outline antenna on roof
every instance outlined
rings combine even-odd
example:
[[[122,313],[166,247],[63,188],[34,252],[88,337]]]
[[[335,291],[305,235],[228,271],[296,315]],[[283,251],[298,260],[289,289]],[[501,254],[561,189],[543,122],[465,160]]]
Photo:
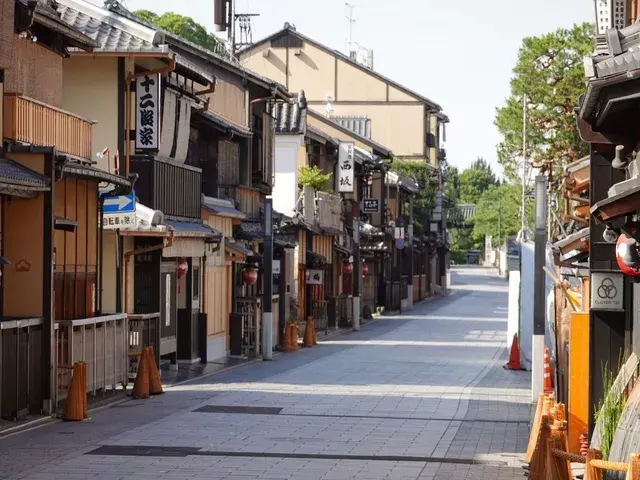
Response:
[[[345,1],[345,5],[349,11],[349,14],[345,17],[348,19],[349,23],[349,32],[348,51],[350,52],[352,51],[353,35],[353,26],[356,22],[356,21],[353,15],[353,10],[356,6],[349,3]]]
[[[232,54],[234,55],[243,47],[249,46],[253,43],[252,32],[251,18],[259,16],[259,14],[251,13],[235,13],[235,4],[236,0],[214,0],[214,23],[216,31],[223,32],[227,31]],[[239,38],[236,37],[236,29],[239,29]]]

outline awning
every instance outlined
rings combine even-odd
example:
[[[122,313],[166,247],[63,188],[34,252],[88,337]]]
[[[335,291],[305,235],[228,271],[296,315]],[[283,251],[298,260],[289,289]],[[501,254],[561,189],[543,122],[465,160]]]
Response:
[[[244,138],[250,138],[254,136],[252,130],[245,126],[234,123],[217,114],[207,110],[208,111],[200,111],[196,112],[196,117],[200,117],[210,122],[219,129],[226,133],[232,133]]]
[[[232,254],[243,257],[253,257],[258,255],[247,247],[244,243],[240,242],[236,242],[233,238],[225,237],[225,251]]]
[[[334,247],[335,251],[336,251],[343,254],[344,255],[348,256],[352,255],[352,251],[351,250],[344,247],[335,243],[334,242]]]
[[[0,157],[0,194],[11,195],[30,198],[37,196],[40,192],[50,191],[50,180],[46,177],[33,171],[13,160]]]
[[[306,260],[307,266],[322,266],[327,265],[327,257],[312,251],[308,250],[306,252]]]
[[[58,156],[58,160],[62,158],[65,161],[56,163],[56,168],[59,173],[62,173],[75,176],[81,178],[88,179],[128,188],[132,188],[132,181],[128,178],[114,174],[95,168],[91,166],[79,163],[64,156]]]
[[[224,199],[212,198],[214,197],[203,196],[202,204],[202,208],[211,214],[216,215],[242,219],[246,218],[246,214],[236,209],[233,201]]]
[[[168,227],[172,227],[174,231],[174,237],[194,238],[198,238],[210,241],[220,242],[222,238],[222,233],[211,226],[198,222],[171,220],[166,220],[165,223]]]

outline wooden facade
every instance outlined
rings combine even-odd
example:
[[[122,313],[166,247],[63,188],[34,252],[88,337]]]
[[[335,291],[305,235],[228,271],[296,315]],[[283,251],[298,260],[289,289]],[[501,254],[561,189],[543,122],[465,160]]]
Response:
[[[92,139],[92,123],[82,117],[31,98],[12,93],[5,95],[3,112],[4,122],[4,137],[10,140],[37,145],[55,145],[61,153],[65,153],[86,159],[92,159],[91,143]]]

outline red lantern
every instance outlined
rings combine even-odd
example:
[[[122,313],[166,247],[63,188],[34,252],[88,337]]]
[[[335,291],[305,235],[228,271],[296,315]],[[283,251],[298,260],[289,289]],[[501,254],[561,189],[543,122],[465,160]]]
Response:
[[[618,265],[621,270],[625,275],[635,277],[640,277],[640,255],[638,251],[637,243],[634,239],[630,239],[624,234],[620,234],[617,241],[616,250],[616,257]]]
[[[187,274],[188,270],[188,263],[185,257],[179,259],[177,269],[177,274],[178,278],[180,278]]]
[[[344,265],[343,272],[346,274],[351,274],[353,271],[353,265],[350,263],[344,263]]]
[[[250,268],[243,270],[243,279],[245,283],[250,284],[255,284],[257,281],[258,275],[257,271],[251,268]]]
[[[187,259],[183,257],[178,260],[178,261],[177,269],[176,270],[178,282],[177,283],[178,294],[180,294],[180,284],[179,280],[188,273],[188,264]]]
[[[367,263],[363,263],[362,266],[362,275],[364,276],[368,275],[369,271],[369,268]]]

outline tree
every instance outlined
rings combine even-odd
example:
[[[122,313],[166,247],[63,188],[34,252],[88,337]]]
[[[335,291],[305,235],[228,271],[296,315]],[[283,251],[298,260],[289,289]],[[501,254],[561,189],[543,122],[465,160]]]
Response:
[[[328,192],[332,191],[329,184],[333,176],[332,172],[325,174],[319,167],[314,165],[315,166],[302,166],[299,170],[299,188],[310,187],[317,191]]]
[[[462,203],[468,203],[475,204],[486,189],[497,183],[496,177],[489,164],[481,156],[477,160],[472,163],[470,167],[464,170],[459,176],[459,198]]]
[[[420,188],[419,196],[418,194],[413,202],[414,226],[414,233],[416,233],[428,231],[428,226],[435,204],[435,186],[433,183],[432,175],[434,175],[426,163],[409,161],[394,160],[392,167],[393,171],[416,181]]]
[[[208,33],[204,26],[196,22],[190,17],[181,15],[171,12],[167,12],[159,16],[154,12],[147,10],[137,10],[133,13],[142,20],[185,39],[213,52],[222,53],[226,50],[225,42],[212,34]]]
[[[507,237],[516,235],[521,227],[521,186],[516,184],[491,185],[481,196],[476,207],[476,213],[474,217],[473,238],[482,245],[485,236],[492,236],[494,240],[502,242]],[[527,205],[527,219],[533,218],[533,207],[530,201]]]
[[[556,174],[560,168],[570,162],[580,158],[588,153],[588,145],[582,142],[577,132],[574,109],[577,105],[578,96],[585,90],[583,57],[593,52],[595,27],[585,22],[570,29],[559,29],[552,33],[536,37],[528,37],[523,40],[511,81],[511,92],[504,107],[497,109],[495,123],[503,138],[498,147],[498,158],[507,176],[513,178],[517,174],[523,147],[523,98],[527,99],[527,159],[542,171],[552,173],[552,180],[561,178]]]

